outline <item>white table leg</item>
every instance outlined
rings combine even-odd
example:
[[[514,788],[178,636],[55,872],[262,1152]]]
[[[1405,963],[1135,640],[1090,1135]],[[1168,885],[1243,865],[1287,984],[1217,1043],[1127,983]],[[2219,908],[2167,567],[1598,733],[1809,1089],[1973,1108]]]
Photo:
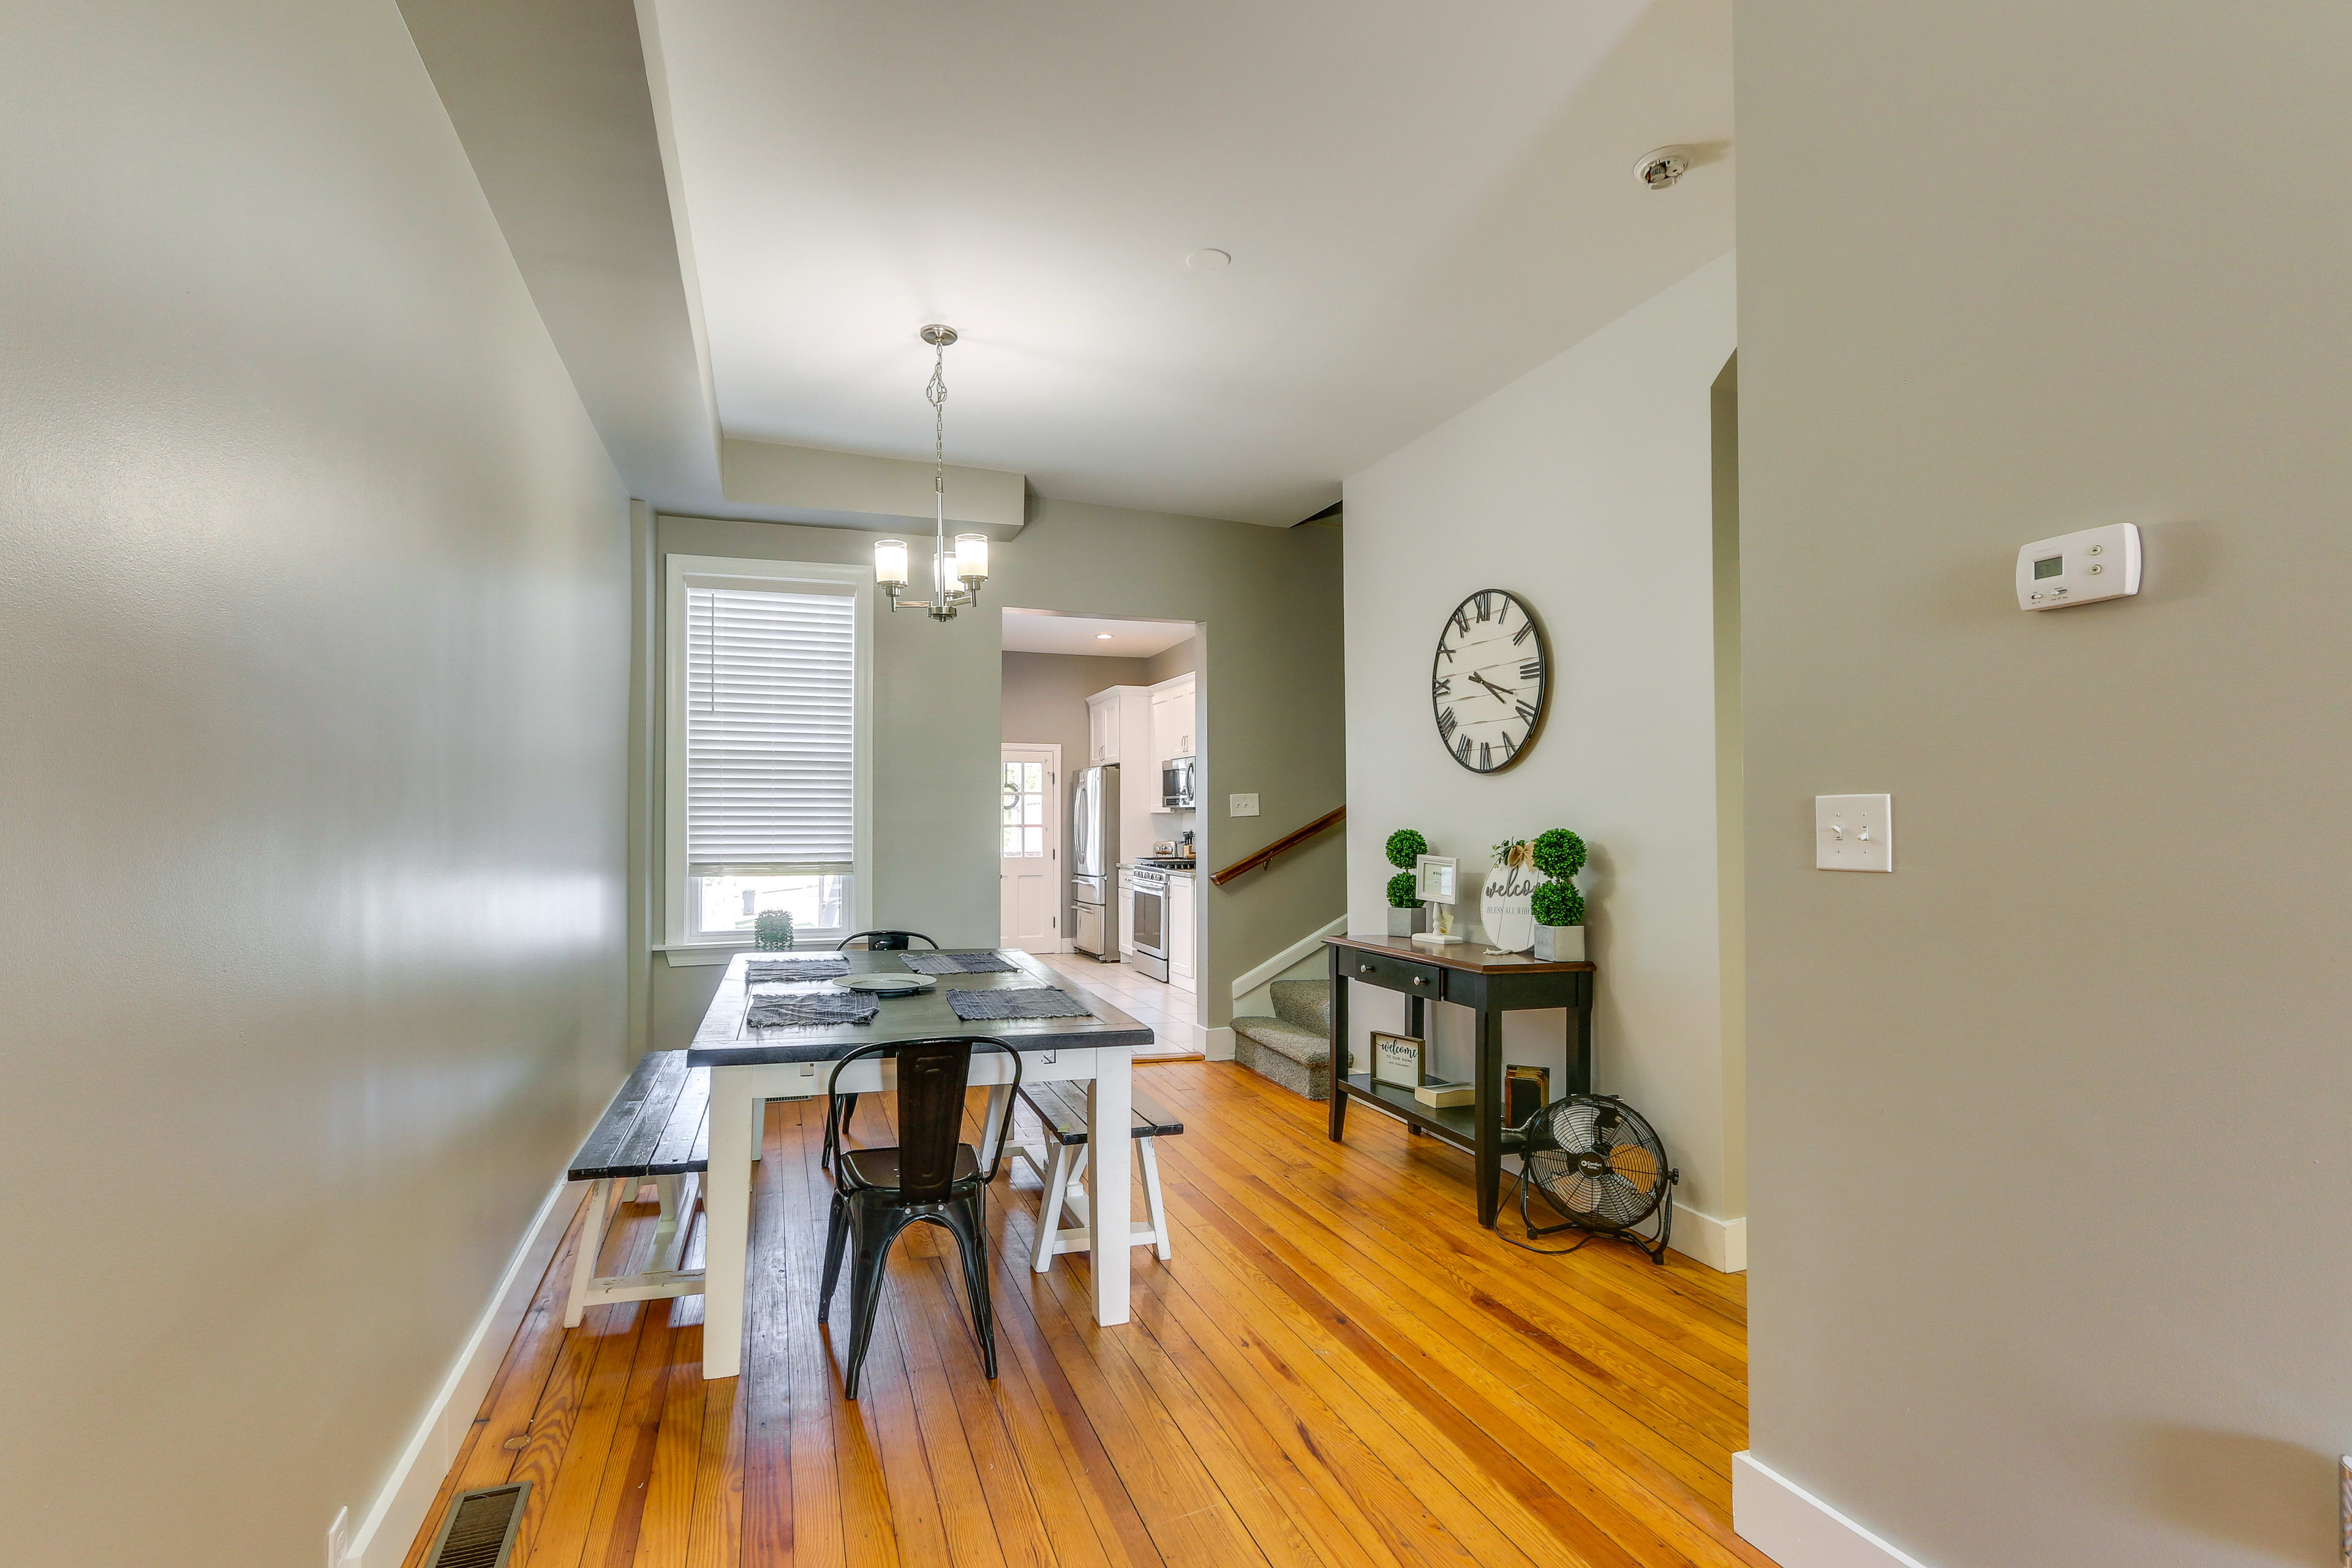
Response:
[[[977,1150],[979,1162],[983,1170],[995,1159],[999,1128],[1003,1127],[1006,1103],[1013,1091],[1009,1082],[988,1085],[981,1146]]]
[[[751,1161],[759,1162],[763,1156],[765,1100],[754,1097],[750,1103],[750,1111],[751,1119]]]
[[[1131,1048],[1097,1047],[1096,1075],[1089,1082],[1089,1258],[1096,1322],[1106,1327],[1129,1321],[1131,1118]]]
[[[586,1293],[603,1245],[607,1194],[611,1184],[604,1180],[592,1180],[588,1184],[587,1214],[576,1250],[574,1271],[563,1321],[566,1328],[577,1328],[582,1321]]]
[[[706,1245],[705,1310],[703,1374],[707,1380],[736,1376],[740,1371],[748,1255],[751,1171],[750,1068],[712,1068],[709,1160],[704,1186]]]

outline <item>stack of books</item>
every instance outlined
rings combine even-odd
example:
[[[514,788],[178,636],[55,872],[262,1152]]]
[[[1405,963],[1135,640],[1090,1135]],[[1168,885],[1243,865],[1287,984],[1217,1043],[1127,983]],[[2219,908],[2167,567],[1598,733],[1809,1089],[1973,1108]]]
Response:
[[[1472,1104],[1475,1100],[1475,1086],[1467,1080],[1446,1080],[1426,1076],[1421,1085],[1413,1090],[1415,1098],[1423,1105],[1433,1108],[1447,1108]]]

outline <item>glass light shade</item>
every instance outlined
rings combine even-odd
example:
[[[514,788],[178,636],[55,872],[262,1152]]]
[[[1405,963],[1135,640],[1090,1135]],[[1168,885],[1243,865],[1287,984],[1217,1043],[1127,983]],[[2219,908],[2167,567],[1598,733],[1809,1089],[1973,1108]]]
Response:
[[[908,583],[908,545],[904,540],[882,539],[875,542],[875,569],[877,584],[902,587]]]
[[[983,534],[964,533],[955,536],[956,560],[956,576],[968,583],[984,580],[988,575],[988,540]]]

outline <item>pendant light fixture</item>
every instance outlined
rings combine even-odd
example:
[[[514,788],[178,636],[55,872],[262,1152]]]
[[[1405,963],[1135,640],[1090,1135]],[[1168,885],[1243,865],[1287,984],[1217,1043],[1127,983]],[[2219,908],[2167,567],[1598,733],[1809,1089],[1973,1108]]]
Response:
[[[977,606],[979,587],[988,575],[988,539],[976,531],[956,535],[951,557],[944,525],[944,350],[959,339],[954,328],[934,323],[922,329],[921,339],[935,348],[935,367],[925,394],[935,413],[935,543],[932,568],[932,595],[920,601],[900,597],[909,581],[910,548],[904,539],[882,539],[874,545],[877,584],[884,590],[892,611],[905,606],[924,610],[936,621],[952,620],[961,607]],[[950,587],[950,574],[961,587]]]

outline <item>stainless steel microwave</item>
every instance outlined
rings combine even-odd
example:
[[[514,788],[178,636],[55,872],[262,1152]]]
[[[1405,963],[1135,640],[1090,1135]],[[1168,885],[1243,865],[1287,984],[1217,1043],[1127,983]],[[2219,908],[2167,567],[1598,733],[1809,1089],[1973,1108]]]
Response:
[[[1191,757],[1171,759],[1163,764],[1161,772],[1161,790],[1162,810],[1192,809],[1195,805],[1196,760]]]

